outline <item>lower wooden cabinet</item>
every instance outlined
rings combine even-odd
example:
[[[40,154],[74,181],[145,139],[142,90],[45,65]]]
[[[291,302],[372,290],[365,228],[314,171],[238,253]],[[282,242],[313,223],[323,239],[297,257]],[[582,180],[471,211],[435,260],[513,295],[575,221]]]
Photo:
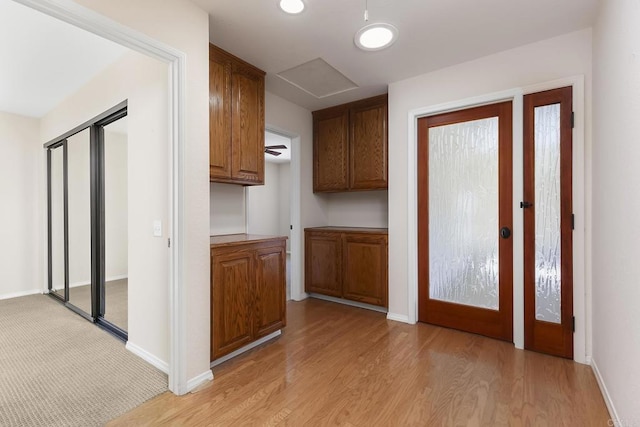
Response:
[[[211,360],[217,359],[278,330],[286,325],[286,237],[271,238],[243,235],[211,237]]]
[[[318,227],[305,229],[305,291],[351,300],[384,307],[388,307],[388,234],[386,229],[349,228],[337,227]]]

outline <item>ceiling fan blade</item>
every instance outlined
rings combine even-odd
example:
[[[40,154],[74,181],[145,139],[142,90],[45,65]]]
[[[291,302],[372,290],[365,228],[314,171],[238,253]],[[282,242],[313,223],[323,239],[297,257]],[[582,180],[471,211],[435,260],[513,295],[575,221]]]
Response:
[[[282,153],[274,151],[269,149],[265,149],[265,153],[275,156],[278,156],[282,154]]]
[[[283,145],[273,145],[271,146],[267,146],[264,148],[269,149],[287,149],[287,146]]]

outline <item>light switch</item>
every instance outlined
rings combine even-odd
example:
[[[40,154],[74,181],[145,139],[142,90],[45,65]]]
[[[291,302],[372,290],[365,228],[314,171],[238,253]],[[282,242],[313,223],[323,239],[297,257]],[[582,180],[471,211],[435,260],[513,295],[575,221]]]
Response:
[[[153,223],[153,236],[156,237],[162,237],[162,221],[158,220],[155,220]]]

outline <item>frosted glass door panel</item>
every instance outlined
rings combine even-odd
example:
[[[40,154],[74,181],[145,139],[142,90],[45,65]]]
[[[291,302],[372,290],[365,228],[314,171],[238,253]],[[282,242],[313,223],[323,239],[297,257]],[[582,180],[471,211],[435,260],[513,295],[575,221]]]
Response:
[[[429,293],[431,299],[495,310],[499,309],[499,277],[498,172],[498,144],[499,138],[498,117],[483,119],[429,128]]]
[[[534,108],[535,135],[534,139],[535,153],[535,276],[536,289],[535,310],[537,320],[557,323],[561,323],[561,249],[560,216],[560,104],[554,104]]]

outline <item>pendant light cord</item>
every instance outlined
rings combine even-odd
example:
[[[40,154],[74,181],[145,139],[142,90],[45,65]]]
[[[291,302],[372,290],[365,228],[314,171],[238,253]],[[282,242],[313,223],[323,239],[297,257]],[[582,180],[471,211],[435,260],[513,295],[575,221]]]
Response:
[[[369,18],[368,11],[368,0],[365,0],[365,7],[364,18],[365,22],[368,22]]]

